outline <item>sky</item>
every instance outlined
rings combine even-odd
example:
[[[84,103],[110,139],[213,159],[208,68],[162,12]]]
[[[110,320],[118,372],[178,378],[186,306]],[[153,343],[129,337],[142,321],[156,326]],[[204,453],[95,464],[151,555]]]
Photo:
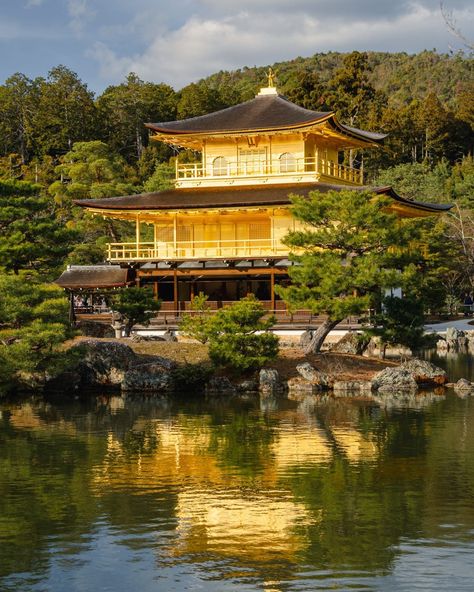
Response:
[[[176,89],[218,71],[270,64],[300,56],[307,57],[319,52],[365,50],[415,53],[425,49],[435,49],[443,54],[463,48],[461,41],[449,32],[442,17],[439,0],[54,0],[0,0],[0,83],[18,71],[30,77],[45,76],[52,67],[62,64],[75,71],[91,90],[99,93],[109,85],[120,83],[130,71],[147,81],[168,83]],[[444,7],[451,12],[464,36],[474,41],[474,0],[445,0]]]

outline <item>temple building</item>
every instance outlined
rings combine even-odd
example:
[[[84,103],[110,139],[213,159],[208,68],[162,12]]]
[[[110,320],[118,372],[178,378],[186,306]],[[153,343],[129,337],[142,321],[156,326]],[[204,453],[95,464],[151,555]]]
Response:
[[[103,199],[82,200],[75,202],[92,214],[136,223],[134,242],[108,244],[108,265],[96,269],[71,267],[58,280],[59,284],[72,291],[83,286],[101,288],[131,284],[152,286],[156,297],[163,301],[162,310],[185,311],[195,294],[202,292],[208,295],[210,304],[216,308],[252,292],[272,310],[279,308],[274,289],[275,283],[288,282],[289,251],[282,241],[287,232],[298,227],[290,212],[290,193],[306,196],[311,192],[339,191],[344,189],[367,190],[388,196],[392,201],[391,209],[403,217],[417,217],[435,214],[448,210],[450,206],[419,202],[401,197],[390,187],[366,187],[362,168],[352,168],[342,163],[347,152],[380,147],[386,135],[361,130],[342,124],[332,112],[318,112],[299,107],[278,94],[270,74],[268,86],[262,89],[254,99],[207,115],[177,121],[145,124],[152,131],[152,140],[200,153],[200,159],[193,163],[180,163],[177,158],[174,188],[164,191]]]

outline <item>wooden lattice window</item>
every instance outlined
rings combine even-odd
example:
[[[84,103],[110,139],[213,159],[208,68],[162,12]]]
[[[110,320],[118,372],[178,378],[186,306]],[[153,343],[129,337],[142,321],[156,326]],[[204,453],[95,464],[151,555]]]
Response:
[[[296,172],[296,159],[293,153],[286,152],[281,155],[279,159],[280,161],[280,173]]]
[[[222,156],[218,156],[220,157],[216,157],[213,161],[213,175],[216,176],[223,176],[228,174],[228,163],[226,158]]]

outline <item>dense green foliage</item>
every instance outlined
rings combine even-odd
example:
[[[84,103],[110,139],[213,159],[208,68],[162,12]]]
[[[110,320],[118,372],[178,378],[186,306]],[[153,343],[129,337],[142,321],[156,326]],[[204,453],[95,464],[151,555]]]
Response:
[[[30,276],[2,274],[0,278],[0,394],[16,385],[27,385],[36,374],[42,376],[54,370],[64,356],[59,352],[59,347],[71,334],[68,319],[68,302],[61,289],[51,284],[45,284]]]
[[[114,296],[112,304],[113,309],[121,315],[125,325],[125,335],[129,337],[132,326],[138,323],[148,325],[149,321],[161,307],[161,302],[155,299],[151,288],[131,287],[121,290]]]
[[[208,297],[201,292],[193,298],[190,306],[191,312],[182,316],[180,324],[180,330],[183,334],[195,339],[201,343],[206,344],[212,334],[212,324],[211,309],[207,302]]]
[[[214,364],[218,367],[224,367],[239,373],[259,369],[278,355],[278,337],[268,331],[275,321],[271,318],[264,319],[266,312],[262,304],[251,294],[230,306],[225,307],[212,314],[206,304],[207,296],[200,295],[194,299],[193,308],[193,313],[185,315],[180,325],[180,331],[189,336],[209,345],[209,356]]]
[[[394,296],[389,296],[383,299],[382,306],[380,313],[372,320],[373,326],[365,331],[371,336],[378,336],[382,347],[382,357],[385,357],[385,353],[387,346],[403,346],[415,351],[419,350],[426,342],[424,331],[424,325],[425,319],[424,314],[423,303],[418,299],[406,295],[402,298]]]
[[[40,195],[40,187],[26,182],[16,181],[0,181],[0,265],[7,271],[12,271],[16,274],[23,269],[34,269],[47,272],[58,267],[62,262],[72,247],[73,241],[77,236],[72,230],[62,227],[55,218],[53,204],[44,196]]]

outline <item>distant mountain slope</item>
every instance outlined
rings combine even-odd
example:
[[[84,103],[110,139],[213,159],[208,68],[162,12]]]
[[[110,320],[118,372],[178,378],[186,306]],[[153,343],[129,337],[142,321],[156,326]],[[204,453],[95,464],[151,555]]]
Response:
[[[373,86],[387,95],[393,107],[401,106],[414,98],[423,98],[430,92],[434,92],[442,102],[450,106],[454,104],[457,85],[474,79],[474,59],[464,53],[450,54],[440,54],[433,50],[416,54],[377,52],[367,52],[369,69],[368,77]],[[268,67],[247,67],[234,71],[221,71],[203,80],[217,90],[223,97],[227,97],[231,91],[235,102],[251,98],[255,95],[255,91],[265,83]],[[328,52],[316,54],[309,58],[298,57],[293,60],[271,64],[272,68],[277,71],[277,86],[283,92],[291,84],[291,80],[298,71],[306,70],[315,71],[321,82],[329,81],[334,73],[342,64],[345,53]]]

